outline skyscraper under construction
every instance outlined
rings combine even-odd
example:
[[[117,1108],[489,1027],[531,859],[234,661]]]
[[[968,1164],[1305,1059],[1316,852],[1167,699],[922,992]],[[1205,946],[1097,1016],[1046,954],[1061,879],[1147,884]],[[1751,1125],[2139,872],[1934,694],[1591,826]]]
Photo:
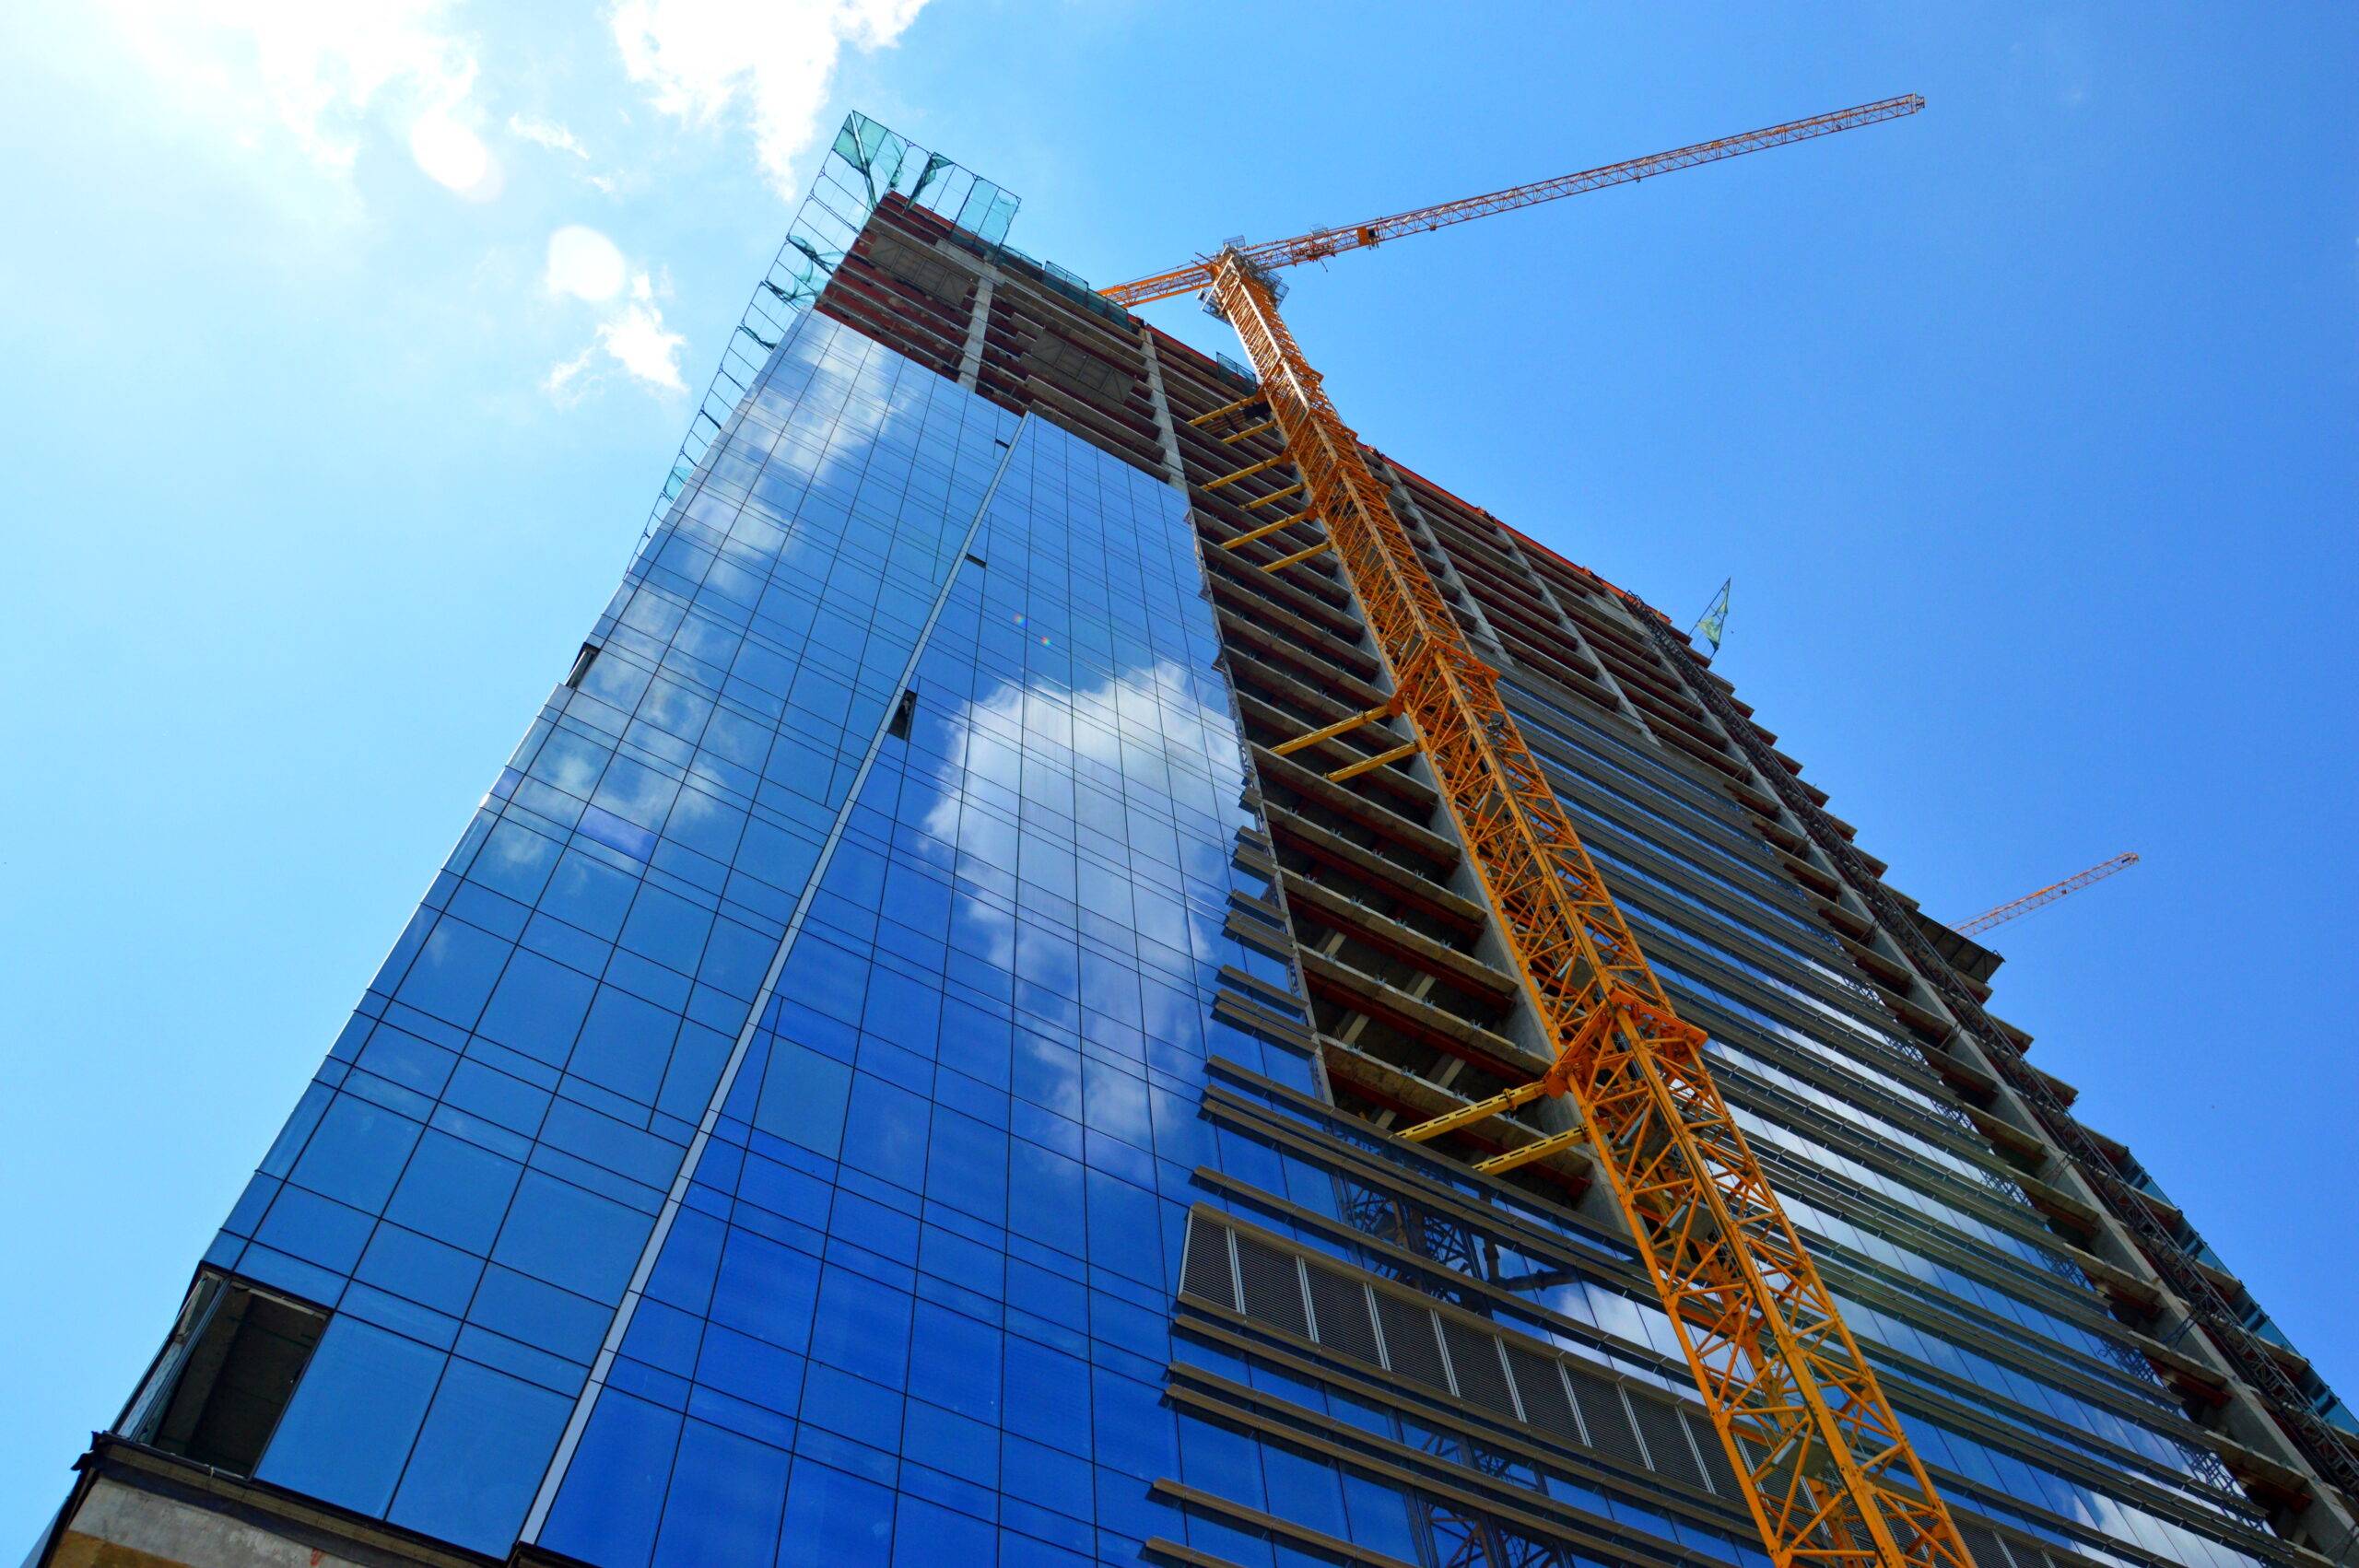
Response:
[[[1203,266],[1256,366],[1202,355],[1006,240],[1013,196],[854,115],[758,290],[634,560],[202,1261],[147,1376],[89,1453],[36,1564],[819,1565],[1706,1565],[1927,1562],[1959,1568],[2323,1568],[2352,1551],[2359,1428],[2123,1146],[2089,1129],[1987,1002],[1997,956],[1918,914],[1709,664],[1652,609],[1383,452],[1307,449],[1338,429],[1277,322],[1269,265],[1233,249]],[[1558,857],[1540,891],[1508,875],[1511,838]],[[1467,755],[1523,779],[1486,818]],[[1548,897],[1576,910],[1578,942],[1543,951]]]

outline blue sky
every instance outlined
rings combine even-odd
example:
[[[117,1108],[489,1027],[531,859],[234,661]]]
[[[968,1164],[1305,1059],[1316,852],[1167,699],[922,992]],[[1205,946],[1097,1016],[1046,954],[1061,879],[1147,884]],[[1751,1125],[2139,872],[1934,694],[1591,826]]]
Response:
[[[1272,239],[1914,90],[1930,108],[1908,119],[1404,242],[1298,276],[1288,315],[1348,416],[1384,451],[1686,620],[1734,576],[1724,672],[1929,912],[1958,919],[2129,848],[2145,863],[1993,937],[2010,958],[1995,1000],[2101,1129],[2129,1141],[2329,1377],[2359,1396],[2359,1249],[2353,1246],[2353,709],[2345,680],[2353,537],[2359,17],[2332,5],[1413,5],[1120,0],[627,0],[608,7],[381,1],[359,21],[286,0],[98,1],[0,10],[0,449],[6,456],[13,612],[0,624],[18,762],[5,773],[0,1203],[0,1540],[28,1538],[160,1338],[196,1257],[453,837],[616,579],[710,368],[830,125],[855,106],[1023,195],[1012,241],[1103,283],[1173,263],[1232,233]],[[1153,319],[1210,348],[1225,330],[1176,301]]]

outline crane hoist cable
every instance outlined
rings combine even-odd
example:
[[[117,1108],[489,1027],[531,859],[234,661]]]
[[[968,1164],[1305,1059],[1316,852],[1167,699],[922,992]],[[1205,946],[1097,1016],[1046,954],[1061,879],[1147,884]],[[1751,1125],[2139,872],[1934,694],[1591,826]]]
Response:
[[[1521,985],[1557,1054],[1544,1076],[1474,1110],[1497,1115],[1516,1095],[1571,1099],[1579,1126],[1542,1141],[1552,1149],[1581,1138],[1593,1149],[1668,1315],[1777,1568],[1974,1568],[1958,1531],[1706,1067],[1704,1032],[1679,1018],[1498,695],[1496,672],[1474,654],[1341,416],[1277,310],[1276,268],[1560,196],[1913,112],[1923,101],[1911,96],[1453,204],[1260,247],[1230,246],[1189,266],[1101,292],[1127,305],[1197,290],[1238,333],[1260,380],[1257,400],[1278,427],[1315,520],[1344,567],[1392,678],[1391,708],[1407,717],[1425,756],[1515,957]],[[1429,1138],[1478,1119],[1463,1112],[1406,1131]]]

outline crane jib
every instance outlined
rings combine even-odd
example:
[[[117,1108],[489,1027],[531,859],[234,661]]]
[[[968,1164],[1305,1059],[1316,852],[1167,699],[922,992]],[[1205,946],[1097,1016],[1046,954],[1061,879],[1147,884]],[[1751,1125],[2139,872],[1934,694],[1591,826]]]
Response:
[[[1379,244],[1385,240],[1590,191],[1911,114],[1924,107],[1921,96],[1912,94],[1592,170],[1336,228],[1318,230],[1292,239],[1238,248],[1247,263],[1266,269],[1292,265]],[[1205,290],[1213,282],[1214,258],[1201,258],[1186,266],[1103,289],[1101,296],[1127,307]]]

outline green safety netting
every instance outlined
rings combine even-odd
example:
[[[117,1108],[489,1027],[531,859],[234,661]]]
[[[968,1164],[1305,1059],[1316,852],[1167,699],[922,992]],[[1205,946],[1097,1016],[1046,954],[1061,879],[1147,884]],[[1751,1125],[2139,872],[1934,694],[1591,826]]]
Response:
[[[922,148],[856,111],[848,114],[728,345],[642,534],[643,541],[690,482],[795,317],[817,298],[875,206],[890,194],[924,207],[998,251],[1021,202],[1018,197],[941,155]],[[1086,294],[1086,286],[1067,273],[1061,278]]]

